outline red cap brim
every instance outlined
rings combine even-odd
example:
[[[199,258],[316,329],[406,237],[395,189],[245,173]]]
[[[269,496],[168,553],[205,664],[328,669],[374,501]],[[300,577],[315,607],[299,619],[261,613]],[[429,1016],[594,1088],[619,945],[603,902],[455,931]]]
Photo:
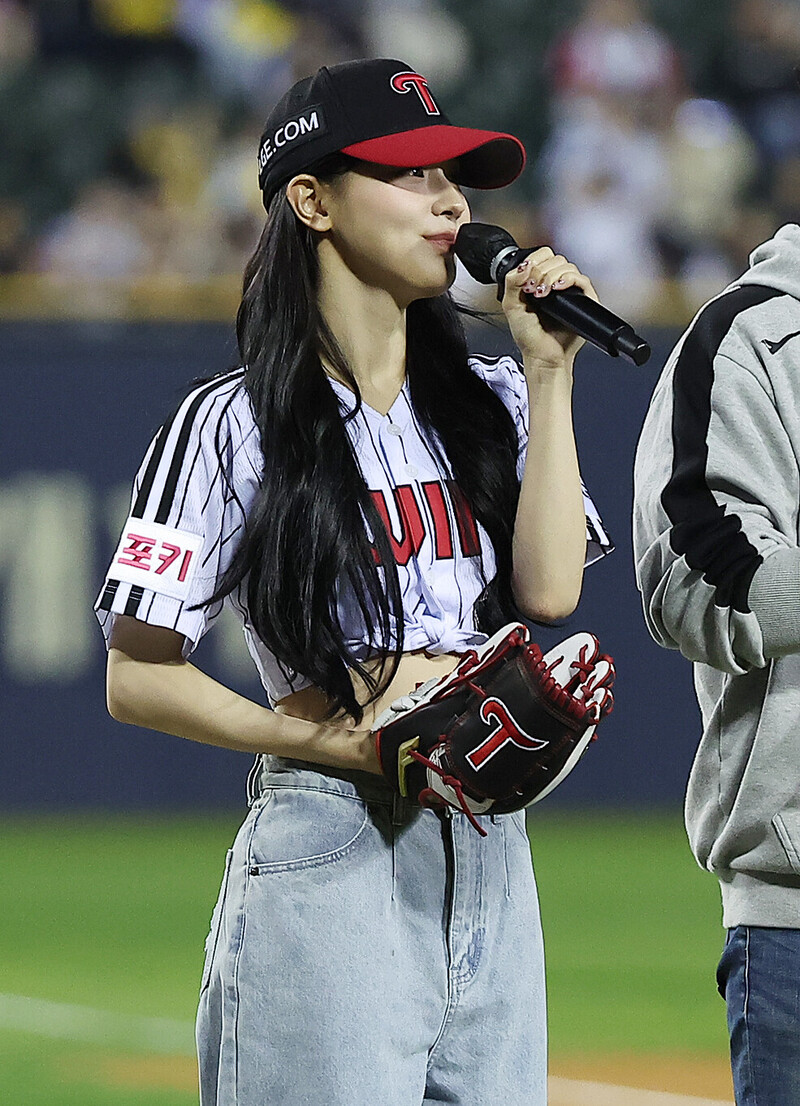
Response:
[[[448,125],[438,124],[370,139],[343,148],[342,152],[365,161],[401,168],[424,167],[456,159],[460,161],[458,183],[468,187],[483,189],[499,188],[511,183],[521,172],[525,164],[526,156],[523,144],[513,136],[498,132],[475,130]]]

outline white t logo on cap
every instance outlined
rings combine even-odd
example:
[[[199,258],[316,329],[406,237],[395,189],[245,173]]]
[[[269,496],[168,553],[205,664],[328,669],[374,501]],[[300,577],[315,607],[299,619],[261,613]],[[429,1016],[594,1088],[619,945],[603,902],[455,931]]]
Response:
[[[429,90],[426,79],[419,74],[411,72],[401,72],[394,75],[390,80],[390,84],[393,90],[401,94],[405,94],[413,87],[429,115],[440,115],[440,111]]]

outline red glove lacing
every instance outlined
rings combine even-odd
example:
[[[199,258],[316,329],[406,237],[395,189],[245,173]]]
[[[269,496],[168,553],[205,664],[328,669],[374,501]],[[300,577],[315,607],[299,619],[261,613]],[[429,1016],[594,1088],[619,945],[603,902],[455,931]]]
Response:
[[[488,836],[487,831],[483,829],[470,809],[466,800],[462,783],[458,778],[447,773],[437,764],[416,750],[410,749],[409,755],[430,770],[434,771],[442,780],[444,784],[453,790],[458,801],[458,808],[464,813],[474,828],[483,836]],[[421,806],[432,809],[448,801],[431,787],[423,789],[418,796],[418,800]],[[457,804],[450,804],[455,808]]]

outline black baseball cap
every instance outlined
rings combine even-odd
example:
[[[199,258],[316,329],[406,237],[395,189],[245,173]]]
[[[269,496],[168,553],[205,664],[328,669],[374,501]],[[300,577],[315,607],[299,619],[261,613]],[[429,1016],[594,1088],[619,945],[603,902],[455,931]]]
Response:
[[[317,73],[294,84],[271,111],[258,149],[259,183],[266,206],[280,186],[325,156],[341,151],[361,160],[401,168],[421,167],[459,159],[458,184],[486,190],[506,186],[518,176],[525,163],[525,148],[518,138],[503,133],[452,126],[434,99],[426,79],[400,60],[366,59],[320,68]]]

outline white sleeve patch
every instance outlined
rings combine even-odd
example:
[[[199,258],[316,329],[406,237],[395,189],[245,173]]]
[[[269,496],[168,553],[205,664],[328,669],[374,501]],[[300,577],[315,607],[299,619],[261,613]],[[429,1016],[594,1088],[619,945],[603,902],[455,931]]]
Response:
[[[110,578],[134,584],[183,601],[189,597],[192,580],[197,569],[204,537],[157,523],[130,517],[123,528],[121,539],[108,573]]]

